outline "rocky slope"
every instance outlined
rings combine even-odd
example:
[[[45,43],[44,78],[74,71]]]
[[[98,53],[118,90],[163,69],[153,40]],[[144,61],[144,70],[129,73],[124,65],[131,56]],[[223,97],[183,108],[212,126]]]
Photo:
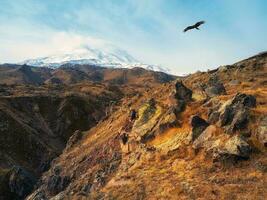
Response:
[[[263,53],[229,66],[222,66],[215,70],[195,73],[177,80],[172,76],[139,68],[129,69],[110,69],[87,65],[63,66],[57,69],[37,68],[24,65],[1,65],[0,73],[0,199],[28,199],[32,200],[61,199],[265,199],[267,192],[267,162],[266,158],[267,138],[267,54]],[[137,110],[137,118],[132,121],[129,117],[129,109]]]
[[[141,92],[156,84],[173,80],[173,76],[162,73],[144,70],[140,68],[128,69],[109,69],[93,66],[83,65],[79,65],[74,68],[67,65],[55,70],[44,68],[38,68],[25,65],[1,65],[0,70],[0,140],[0,199],[23,199],[33,188],[41,174],[49,169],[51,161],[56,157],[61,154],[69,139],[74,141],[78,138],[83,137],[83,132],[93,127],[102,120],[106,118],[120,103],[121,99],[125,96],[132,96],[134,92]],[[138,84],[146,85],[146,87],[137,87]]]
[[[265,199],[267,195],[267,161],[266,157],[267,137],[267,88],[267,54],[261,54],[229,66],[222,66],[215,70],[204,72],[199,72],[169,83],[148,85],[144,90],[141,86],[132,88],[130,93],[122,98],[117,107],[95,126],[82,134],[78,130],[69,140],[66,147],[61,155],[53,161],[49,170],[43,174],[32,194],[26,198],[30,200],[51,199]],[[129,120],[129,107],[137,110],[138,114],[135,120]],[[126,85],[123,91],[129,91]]]
[[[0,131],[1,135],[0,140],[0,170],[6,173],[8,177],[12,177],[12,173],[18,174],[18,179],[21,179],[20,173],[28,175],[35,181],[42,173],[48,169],[52,160],[62,152],[68,139],[76,130],[85,131],[92,127],[100,120],[106,116],[107,110],[111,103],[115,104],[123,95],[117,87],[110,87],[102,85],[91,84],[84,84],[82,85],[74,85],[66,87],[50,86],[51,87],[43,86],[39,87],[31,86],[8,86],[2,87],[0,102]],[[32,189],[33,185],[26,187],[25,191],[19,192],[21,183],[15,178],[15,182],[19,182],[11,184],[12,180],[8,180],[10,189],[5,191],[7,193],[16,193],[21,199],[28,191]],[[0,188],[0,197],[4,193]]]

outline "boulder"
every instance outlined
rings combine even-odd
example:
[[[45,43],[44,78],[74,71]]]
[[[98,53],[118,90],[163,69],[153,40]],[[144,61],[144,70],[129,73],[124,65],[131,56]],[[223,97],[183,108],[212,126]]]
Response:
[[[226,91],[224,86],[223,83],[222,84],[217,76],[212,76],[209,80],[207,85],[206,85],[204,90],[208,97],[214,97],[219,95],[223,95],[226,94]]]
[[[226,154],[235,156],[239,158],[249,158],[250,152],[251,154],[251,149],[248,143],[241,137],[237,135],[236,135],[232,137],[225,143],[225,145],[223,153]]]
[[[219,95],[223,95],[227,93],[226,92],[224,85],[221,83],[214,83],[213,85],[209,86],[205,89],[205,93],[206,93],[208,97],[214,97]]]
[[[49,193],[54,195],[57,194],[65,189],[69,184],[71,180],[70,181],[70,177],[66,176],[62,176],[60,175],[61,171],[61,167],[59,166],[55,166],[53,170],[52,169],[52,174],[48,177],[47,184],[47,189],[49,192]]]
[[[155,136],[155,132],[154,129],[156,125],[157,125],[162,114],[163,108],[158,105],[157,105],[155,101],[150,100],[141,107],[138,111],[138,118],[135,122],[132,128],[131,132],[134,133],[138,133],[138,135],[141,139],[141,142],[145,142]]]
[[[267,147],[267,116],[265,116],[261,121],[257,130],[257,136],[258,140],[263,146]]]
[[[186,106],[186,101],[182,100],[177,100],[175,110],[175,115],[177,116],[182,112],[185,110]]]
[[[209,125],[205,120],[201,118],[197,115],[195,115],[191,117],[192,134],[192,141],[196,140],[199,136]]]
[[[159,122],[159,131],[160,133],[164,131],[169,128],[176,126],[178,122],[177,123],[177,118],[175,112],[175,107],[174,109],[173,107],[168,110],[167,111],[164,115]]]
[[[208,122],[211,124],[215,124],[218,120],[219,122],[220,116],[220,112],[216,111],[214,111],[210,110],[208,116]]]
[[[230,126],[228,130],[228,132],[236,132],[234,131],[245,129],[247,124],[248,124],[249,120],[249,111],[246,109],[240,109],[239,111],[238,109],[234,115],[234,117]]]
[[[181,81],[177,81],[175,85],[175,92],[176,90],[175,96],[177,100],[182,100],[188,102],[186,101],[191,101],[192,99],[192,91],[185,86],[184,85]]]
[[[192,99],[192,91],[185,86],[181,81],[177,81],[175,85],[174,100],[175,98],[175,114],[177,115],[185,110],[187,102],[190,102]]]
[[[234,98],[226,102],[220,106],[219,107],[217,106],[209,112],[208,117],[208,122],[211,123],[217,123],[218,126],[223,127],[224,127],[226,131],[230,134],[240,130],[244,130],[246,128],[250,118],[250,114],[249,109],[256,106],[256,99],[254,96],[250,95],[242,94],[238,93]]]
[[[170,92],[167,102],[169,106],[174,108],[174,112],[176,116],[185,110],[187,102],[191,101],[192,99],[192,91],[185,86],[182,82],[183,81],[177,81],[175,84],[174,90]]]
[[[23,199],[24,198],[32,191],[37,180],[36,179],[33,175],[21,167],[19,166],[14,166],[11,171],[11,173],[9,179],[9,187],[11,192],[16,194],[19,198]]]
[[[220,126],[224,126],[230,123],[231,123],[232,119],[233,121],[234,116],[234,112],[232,106],[228,105],[223,108],[221,112],[219,112],[220,114],[218,120],[219,120],[219,124]]]
[[[193,144],[193,148],[197,150],[198,149],[203,148],[206,152],[211,153],[212,157],[215,161],[220,161],[232,159],[232,158],[237,159],[245,159],[249,158],[251,152],[251,148],[247,142],[241,137],[237,135],[231,137],[228,135],[220,131],[217,126],[211,125],[210,124],[203,132],[194,142]]]
[[[220,138],[217,138],[218,132],[219,132],[217,127],[214,125],[210,125],[200,134],[198,138],[197,137],[193,143],[193,147],[194,149],[198,149],[202,148],[208,151],[218,148],[219,142],[218,142]]]
[[[235,105],[239,105],[241,104],[246,107],[252,108],[256,107],[256,98],[254,96],[245,94],[243,93],[237,93],[233,99],[232,104]]]

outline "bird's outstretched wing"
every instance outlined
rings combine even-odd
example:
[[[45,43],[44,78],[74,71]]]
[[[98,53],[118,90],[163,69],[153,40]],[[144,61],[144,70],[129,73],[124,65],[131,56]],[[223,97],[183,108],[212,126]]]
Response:
[[[191,26],[189,26],[185,28],[183,32],[187,32],[189,30],[193,29],[195,27]]]
[[[198,22],[193,26],[198,27],[201,25],[205,23],[205,21],[200,21]]]
[[[204,21],[200,21],[195,24],[191,26],[186,27],[183,31],[183,32],[187,32],[189,30],[194,29],[198,29],[199,31],[198,27],[206,22]]]

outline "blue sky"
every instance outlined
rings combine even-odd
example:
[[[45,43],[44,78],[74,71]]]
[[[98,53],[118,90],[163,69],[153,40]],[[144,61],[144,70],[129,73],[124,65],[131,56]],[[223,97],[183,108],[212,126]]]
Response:
[[[257,53],[267,50],[267,1],[263,0],[136,0],[31,0],[0,0],[0,62],[18,62],[25,59],[45,56],[66,50],[70,50],[85,42],[92,41],[98,41],[111,43],[126,50],[136,58],[146,63],[153,64],[158,64],[169,67],[174,74],[183,74],[201,70],[211,69],[224,64],[229,64]],[[199,20],[205,20],[206,24],[201,27],[201,31],[192,31],[185,34],[181,31],[187,26]]]

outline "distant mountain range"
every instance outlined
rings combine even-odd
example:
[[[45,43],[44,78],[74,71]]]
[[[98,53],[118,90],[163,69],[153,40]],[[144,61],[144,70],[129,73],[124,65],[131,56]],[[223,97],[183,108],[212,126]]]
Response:
[[[126,51],[113,46],[109,46],[102,48],[96,48],[89,46],[85,46],[74,50],[70,52],[66,52],[55,55],[44,57],[33,59],[29,59],[17,64],[26,64],[30,66],[42,67],[57,68],[65,64],[74,65],[80,64],[81,65],[93,65],[102,67],[113,68],[132,68],[139,67],[150,70],[163,72],[168,73],[171,71],[167,68],[156,65],[145,64],[139,61],[132,56]]]
[[[33,85],[46,84],[73,84],[80,83],[86,81],[98,83],[128,84],[139,84],[154,83],[156,82],[161,83],[168,82],[175,79],[176,77],[172,75],[161,72],[157,72],[138,67],[130,68],[117,68],[99,67],[98,65],[82,64],[72,64],[66,63],[55,69],[44,67],[29,66],[28,64],[19,65],[11,64],[6,64],[0,65],[0,84],[5,84],[9,85],[18,84],[29,84]]]

